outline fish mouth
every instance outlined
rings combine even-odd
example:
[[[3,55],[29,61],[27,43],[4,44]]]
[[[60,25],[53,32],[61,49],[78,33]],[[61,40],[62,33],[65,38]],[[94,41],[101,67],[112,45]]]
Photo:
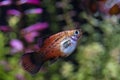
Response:
[[[77,41],[79,38],[76,36],[72,36],[71,39],[75,41]]]
[[[71,38],[72,40],[77,41],[83,36],[81,35],[73,35]]]

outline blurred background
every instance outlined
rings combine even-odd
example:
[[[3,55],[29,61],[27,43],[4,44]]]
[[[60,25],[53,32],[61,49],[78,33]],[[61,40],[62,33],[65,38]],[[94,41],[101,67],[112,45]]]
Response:
[[[0,80],[120,80],[120,0],[0,0]],[[64,59],[61,59],[51,65],[51,64],[47,65],[45,69],[41,69],[43,70],[37,74],[33,76],[28,73],[24,71],[20,64],[20,60],[21,56],[25,50],[30,50],[37,47],[39,39],[57,33],[57,32],[71,29],[75,29],[77,28],[81,28],[83,32],[83,35],[77,48],[72,55]]]

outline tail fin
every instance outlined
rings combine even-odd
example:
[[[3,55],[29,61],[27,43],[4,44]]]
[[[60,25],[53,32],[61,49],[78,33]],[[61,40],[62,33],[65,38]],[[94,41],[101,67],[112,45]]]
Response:
[[[27,71],[32,74],[37,74],[35,73],[39,72],[40,69],[44,62],[43,63],[42,59],[38,58],[39,55],[37,54],[39,53],[33,52],[29,53],[26,53],[22,56],[21,61],[22,67]]]

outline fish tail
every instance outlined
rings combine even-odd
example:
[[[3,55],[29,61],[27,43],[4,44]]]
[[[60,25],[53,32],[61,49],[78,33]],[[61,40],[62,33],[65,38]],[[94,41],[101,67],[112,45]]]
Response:
[[[37,58],[39,57],[39,53],[35,52],[29,52],[31,53],[26,53],[22,55],[21,62],[22,67],[28,72],[32,74],[36,74],[38,71],[39,73],[39,71],[41,67],[44,63],[42,59],[43,58]]]

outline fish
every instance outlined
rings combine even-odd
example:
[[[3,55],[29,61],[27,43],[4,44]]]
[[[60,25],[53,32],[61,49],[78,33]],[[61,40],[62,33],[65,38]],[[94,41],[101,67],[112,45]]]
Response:
[[[31,74],[35,74],[38,73],[42,66],[42,65],[48,61],[56,61],[57,59],[66,57],[70,55],[76,48],[78,44],[80,37],[81,39],[82,33],[81,29],[74,29],[72,30],[68,30],[59,32],[50,36],[46,39],[43,42],[42,46],[38,49],[32,52],[24,53],[21,58],[21,64],[22,66],[27,72]]]

